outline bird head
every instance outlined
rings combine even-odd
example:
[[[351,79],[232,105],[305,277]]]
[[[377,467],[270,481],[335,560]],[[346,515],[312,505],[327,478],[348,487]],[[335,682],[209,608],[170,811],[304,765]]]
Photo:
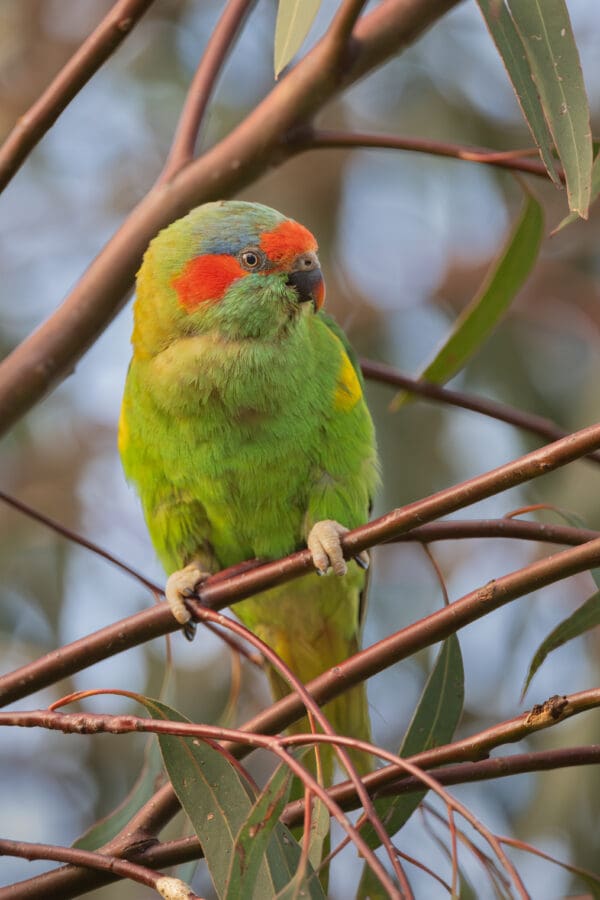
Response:
[[[318,258],[315,238],[304,226],[261,204],[238,201],[220,201],[200,206],[159,233],[149,246],[138,274],[133,345],[144,348],[151,354],[181,336],[215,332],[225,340],[272,339],[291,327],[304,315],[313,315],[324,303],[325,289]]]

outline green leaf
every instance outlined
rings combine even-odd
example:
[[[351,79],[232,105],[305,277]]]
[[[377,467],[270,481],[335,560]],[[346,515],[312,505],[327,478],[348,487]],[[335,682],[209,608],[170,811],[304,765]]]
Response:
[[[443,644],[422,693],[400,748],[399,755],[406,758],[450,741],[459,722],[464,702],[464,673],[460,645],[456,635],[450,635]],[[390,798],[386,797],[375,800],[375,808],[390,835],[394,834],[402,827],[418,806],[427,790],[423,791]],[[371,825],[367,823],[362,833],[372,849],[376,849],[380,843],[379,838]]]
[[[596,156],[592,167],[591,186],[590,204],[597,199],[600,193],[600,154],[596,149]],[[580,218],[577,212],[572,212],[562,219],[558,226],[551,233],[555,234],[567,226]]]
[[[236,837],[227,884],[226,900],[241,900],[252,896],[262,861],[280,816],[289,796],[291,784],[291,773],[287,766],[282,764],[276,770],[262,793],[260,794]],[[294,841],[290,833],[289,838]]]
[[[551,139],[537,89],[532,77],[531,69],[521,37],[503,0],[499,3],[495,0],[477,0],[480,9],[492,38],[499,52],[513,86],[518,101],[549,175],[556,185],[561,185],[552,151]]]
[[[511,14],[522,39],[546,119],[557,151],[564,168],[570,210],[587,219],[591,193],[592,144],[589,106],[578,51],[573,34],[565,0],[508,0]]]
[[[274,61],[275,79],[299,50],[309,32],[321,4],[321,0],[279,0],[275,34]]]
[[[367,864],[364,864],[361,878],[356,895],[355,900],[388,900],[389,896],[388,892],[381,884],[377,876]]]
[[[448,337],[432,361],[420,375],[421,380],[442,384],[456,374],[481,347],[508,308],[529,274],[537,257],[543,234],[543,213],[540,205],[532,196],[528,196],[520,218],[513,229],[501,254],[475,297],[458,317]],[[409,400],[410,394],[401,391],[392,402],[392,409],[397,409]]]
[[[249,817],[256,797],[249,781],[244,778],[241,766],[234,764],[222,751],[199,739],[170,735],[159,735],[159,743],[165,767],[175,791],[199,838],[215,889],[219,897],[226,896],[228,878],[237,837]],[[300,848],[286,829],[286,840],[291,852],[284,853],[280,842],[272,840],[261,860],[254,887],[255,897],[270,897],[287,884],[295,871],[300,854]],[[153,718],[177,721],[189,721],[176,711],[157,700],[135,695]]]
[[[144,765],[140,774],[130,792],[121,804],[109,815],[95,824],[89,829],[73,844],[76,849],[95,850],[111,840],[128,824],[131,819],[154,794],[156,790],[158,777],[163,769],[162,760],[157,741],[152,735],[146,746]]]
[[[525,681],[521,696],[523,698],[534,675],[548,655],[554,650],[571,640],[590,630],[600,624],[600,591],[597,591],[581,606],[557,626],[543,641],[534,655]]]

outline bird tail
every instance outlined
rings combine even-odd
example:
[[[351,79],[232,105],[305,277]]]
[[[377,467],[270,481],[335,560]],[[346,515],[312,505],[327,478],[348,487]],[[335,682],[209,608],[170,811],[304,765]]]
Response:
[[[361,683],[340,695],[322,708],[334,729],[340,735],[370,742],[370,723],[366,690],[366,685]],[[320,764],[324,785],[331,785],[337,754],[330,744],[319,744]],[[366,774],[373,769],[372,757],[363,751],[347,748],[352,762],[360,775]],[[268,675],[274,699],[279,699],[291,692],[289,686],[275,670],[269,669]],[[287,729],[291,733],[305,733],[311,731],[308,719],[304,717]],[[315,755],[312,751],[305,759],[305,764],[314,773],[318,770],[314,762]],[[348,657],[358,651],[358,645],[348,647]]]

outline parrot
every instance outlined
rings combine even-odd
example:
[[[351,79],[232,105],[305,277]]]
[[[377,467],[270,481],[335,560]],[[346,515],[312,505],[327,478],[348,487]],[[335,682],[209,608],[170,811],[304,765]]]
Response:
[[[226,200],[203,204],[162,230],[149,244],[137,275],[131,362],[127,374],[118,431],[118,444],[125,476],[138,492],[152,543],[167,575],[165,595],[175,617],[184,627],[191,617],[185,602],[210,574],[250,559],[276,559],[308,546],[315,571],[235,604],[235,613],[242,623],[269,645],[304,683],[358,651],[363,618],[369,559],[366,551],[346,563],[339,540],[348,530],[367,522],[379,474],[374,426],[363,395],[363,380],[355,354],[339,324],[322,310],[326,290],[313,234],[301,224],[264,204]],[[365,685],[358,685],[326,704],[324,710],[337,732],[369,741],[370,727]],[[291,689],[272,668],[268,675],[275,700]],[[363,773],[370,767],[364,753],[352,757]]]

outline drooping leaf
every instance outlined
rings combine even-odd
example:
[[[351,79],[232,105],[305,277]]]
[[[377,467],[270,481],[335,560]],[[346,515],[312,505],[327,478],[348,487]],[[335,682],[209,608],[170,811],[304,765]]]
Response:
[[[111,840],[124,829],[130,820],[155,793],[157,785],[157,779],[163,768],[162,760],[157,741],[152,736],[147,743],[144,763],[140,774],[130,792],[124,800],[114,811],[91,827],[73,845],[76,849],[95,850]]]
[[[280,837],[295,843],[293,836],[279,821],[281,813],[288,799],[291,785],[291,773],[283,763],[275,772],[264,790],[258,797],[237,836],[231,861],[231,867],[227,881],[226,900],[244,900],[255,895],[255,887],[261,864],[270,841],[274,837],[277,830],[281,831]],[[304,897],[323,897],[318,878],[310,878],[315,874],[309,864],[305,870],[299,889]],[[311,884],[317,891],[311,890]]]
[[[308,34],[321,4],[321,0],[279,0],[276,23],[274,53],[274,69],[276,78],[299,50]]]
[[[235,764],[214,746],[198,739],[171,735],[159,735],[159,742],[164,764],[174,789],[199,838],[218,897],[226,897],[227,881],[237,836],[249,816],[256,798],[250,782],[244,778],[241,767]],[[290,835],[286,847],[290,848],[289,853],[283,851],[281,842],[271,840],[263,857],[255,881],[255,896],[272,896],[292,878],[301,850]],[[157,700],[135,695],[153,718],[177,721],[188,721],[181,714]]]
[[[540,205],[532,196],[528,196],[521,215],[511,233],[501,254],[486,278],[478,293],[458,317],[448,337],[431,362],[420,375],[421,380],[443,384],[458,372],[483,344],[506,311],[529,274],[537,257],[543,233],[543,213]],[[410,395],[403,391],[392,401],[391,408],[395,410],[408,401]]]
[[[564,169],[570,210],[587,219],[591,193],[592,144],[589,106],[578,52],[565,0],[508,0],[511,15],[523,42],[547,122]]]
[[[417,705],[399,751],[400,756],[406,758],[450,741],[459,722],[464,702],[464,673],[460,645],[456,635],[451,635],[444,641]],[[402,827],[418,806],[427,791],[396,796],[380,798],[375,801],[375,808],[389,834],[394,834]],[[368,823],[361,833],[374,850],[379,844],[379,837]]]
[[[595,157],[592,169],[590,204],[596,200],[600,194],[600,154],[596,145],[595,148]],[[580,218],[577,212],[572,212],[565,216],[561,221],[557,227],[551,233],[555,234],[567,226]]]
[[[534,675],[549,654],[554,650],[571,640],[600,625],[600,591],[597,591],[576,610],[551,631],[549,635],[543,640],[532,659],[522,692],[523,698]]]
[[[556,185],[560,185],[555,160],[552,153],[552,142],[536,86],[532,78],[531,69],[522,39],[503,0],[499,3],[494,0],[477,0],[480,9],[492,38],[499,52],[513,86],[518,101],[549,175]]]

